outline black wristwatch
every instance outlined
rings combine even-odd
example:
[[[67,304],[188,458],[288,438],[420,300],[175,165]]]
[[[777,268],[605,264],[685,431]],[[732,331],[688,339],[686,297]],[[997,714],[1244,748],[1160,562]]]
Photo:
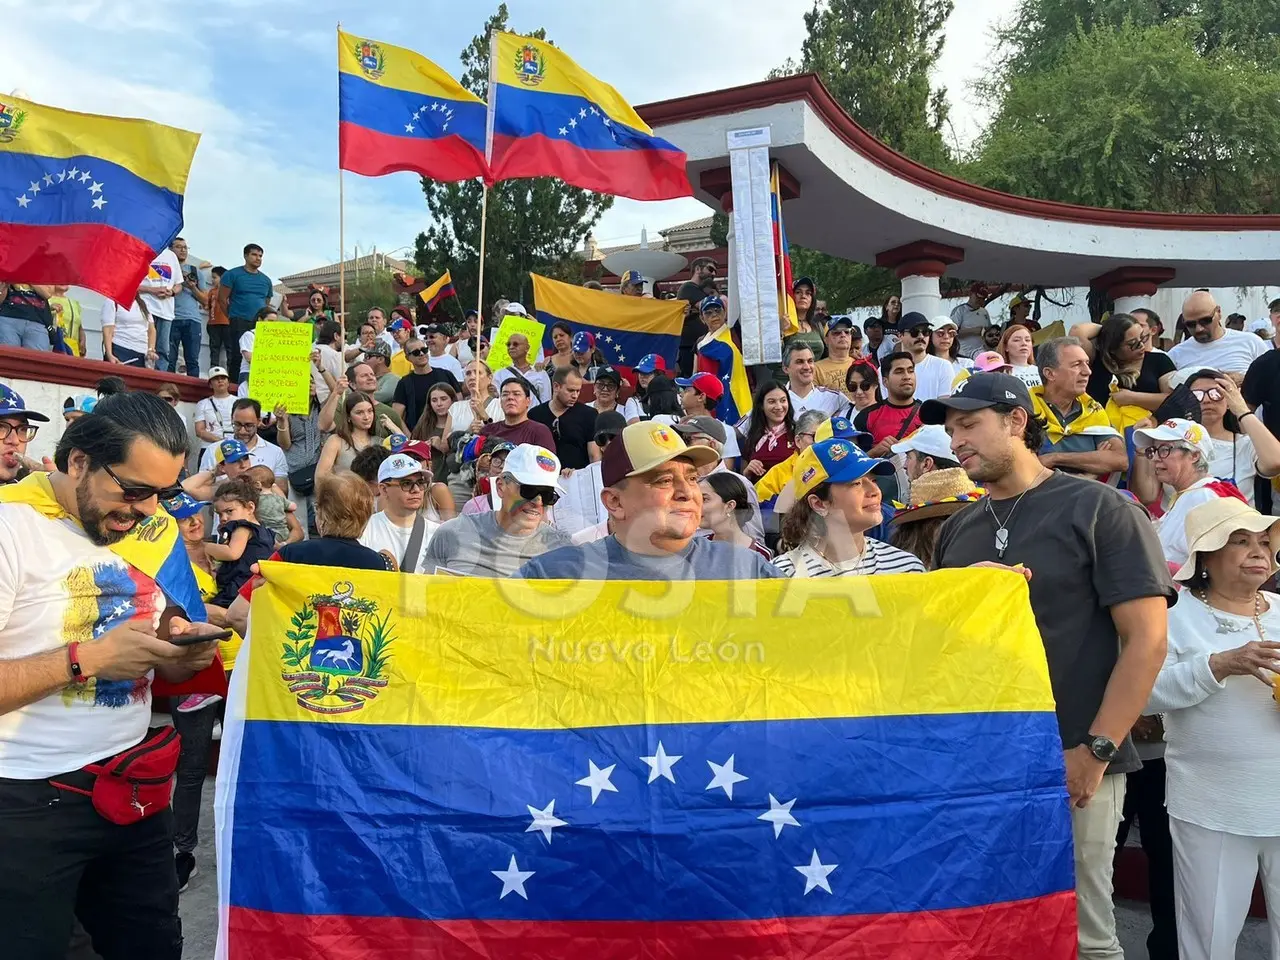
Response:
[[[1095,757],[1105,763],[1111,763],[1116,757],[1120,748],[1111,740],[1104,736],[1090,735],[1083,743]]]

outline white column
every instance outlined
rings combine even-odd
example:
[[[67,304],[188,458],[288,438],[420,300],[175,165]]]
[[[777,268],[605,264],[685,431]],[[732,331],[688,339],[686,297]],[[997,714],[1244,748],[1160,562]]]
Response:
[[[1151,305],[1151,298],[1147,296],[1123,296],[1115,298],[1114,303],[1114,313],[1122,313],[1131,314],[1134,310],[1142,308],[1149,309]]]
[[[737,294],[737,253],[734,235],[734,213],[731,209],[728,213],[727,238],[728,259],[727,270],[727,289],[725,294],[727,322],[731,327],[737,325],[739,318],[739,300]]]
[[[931,319],[942,312],[939,277],[933,276],[909,275],[901,278],[901,291],[902,313],[918,312]]]

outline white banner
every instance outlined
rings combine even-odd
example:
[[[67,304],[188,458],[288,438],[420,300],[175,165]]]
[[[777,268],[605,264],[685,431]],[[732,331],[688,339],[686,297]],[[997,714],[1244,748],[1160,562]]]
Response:
[[[778,321],[779,307],[776,287],[770,189],[769,134],[767,128],[748,131],[731,131],[728,136],[734,213],[733,222],[736,290],[743,359],[746,364],[775,363],[781,361],[781,341]]]

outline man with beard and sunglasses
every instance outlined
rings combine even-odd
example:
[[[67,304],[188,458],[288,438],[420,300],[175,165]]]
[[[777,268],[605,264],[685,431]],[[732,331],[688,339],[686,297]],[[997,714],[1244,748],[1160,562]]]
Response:
[[[532,444],[520,444],[508,454],[501,476],[495,480],[501,506],[495,511],[460,516],[444,523],[436,531],[423,557],[420,572],[427,573],[443,568],[442,572],[479,577],[508,577],[530,560],[552,549],[571,544],[570,537],[547,522],[547,508],[555,504],[563,492],[560,482],[561,462],[549,449]]]
[[[1182,309],[1183,325],[1189,337],[1169,350],[1169,356],[1179,369],[1214,369],[1227,374],[1237,385],[1241,384],[1251,363],[1272,349],[1269,343],[1253,334],[1226,328],[1223,324],[1221,308],[1208,291],[1196,291],[1184,301]]]
[[[182,419],[162,398],[132,391],[100,401],[93,412],[69,424],[57,447],[53,474],[36,473],[0,492],[0,812],[0,914],[8,935],[5,957],[36,958],[65,956],[74,920],[80,921],[103,960],[145,957],[179,960],[183,946],[173,854],[173,821],[166,797],[128,811],[92,800],[97,777],[85,767],[107,761],[144,743],[150,725],[153,676],[180,683],[213,662],[216,642],[184,642],[217,631],[205,623],[190,623],[170,597],[198,593],[189,565],[176,572],[161,568],[153,553],[177,533],[172,518],[157,514],[160,498],[175,497],[190,438]]]
[[[43,423],[50,421],[48,416],[28,408],[23,398],[8,386],[0,384],[0,485],[12,484],[24,479],[31,469],[25,455],[28,444],[36,435],[39,428],[35,422]]]

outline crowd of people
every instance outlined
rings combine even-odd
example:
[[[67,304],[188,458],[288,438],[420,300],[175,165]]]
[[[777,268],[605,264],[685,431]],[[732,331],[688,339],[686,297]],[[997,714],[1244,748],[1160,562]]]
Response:
[[[315,326],[307,413],[264,408],[247,391],[255,322],[273,315],[258,247],[204,291],[176,240],[167,267],[128,309],[113,304],[103,355],[119,364],[171,363],[190,336],[188,299],[220,334],[204,397],[186,423],[173,383],[149,395],[108,376],[95,396],[68,397],[61,412],[68,424],[51,459],[29,460],[26,447],[57,411],[32,410],[12,388],[0,386],[0,910],[20,958],[60,956],[76,931],[104,959],[181,956],[177,897],[198,873],[199,798],[223,700],[217,688],[174,693],[169,708],[181,740],[167,773],[178,775],[172,805],[114,818],[99,805],[97,769],[148,745],[152,677],[180,683],[216,663],[231,671],[263,560],[398,572],[557,579],[762,579],[902,574],[982,565],[1026,577],[1055,693],[1073,821],[1081,958],[1121,958],[1111,898],[1116,847],[1136,819],[1151,875],[1152,959],[1232,957],[1258,875],[1266,886],[1274,950],[1280,945],[1280,824],[1267,802],[1280,780],[1280,707],[1273,694],[1280,644],[1271,477],[1280,476],[1280,370],[1274,330],[1234,330],[1206,290],[1187,298],[1171,344],[1154,312],[1110,315],[1045,340],[1025,298],[1015,297],[1008,323],[992,322],[981,286],[947,317],[904,313],[896,296],[861,330],[846,316],[828,316],[809,277],[795,282],[799,328],[784,340],[781,365],[755,367],[751,414],[726,423],[726,378],[698,369],[697,344],[727,323],[727,309],[700,263],[687,299],[691,347],[669,362],[651,354],[626,371],[605,364],[580,332],[552,330],[550,351],[514,335],[508,365],[491,370],[475,313],[456,331],[397,307],[371,309],[349,336],[318,290],[300,318]],[[159,574],[123,548],[162,506],[174,520],[205,609],[169,619]],[[57,291],[16,285],[3,289],[0,342],[48,347],[24,322],[70,344],[79,332],[34,317]],[[526,310],[499,300],[492,319]],[[24,562],[38,542],[46,564]]]

